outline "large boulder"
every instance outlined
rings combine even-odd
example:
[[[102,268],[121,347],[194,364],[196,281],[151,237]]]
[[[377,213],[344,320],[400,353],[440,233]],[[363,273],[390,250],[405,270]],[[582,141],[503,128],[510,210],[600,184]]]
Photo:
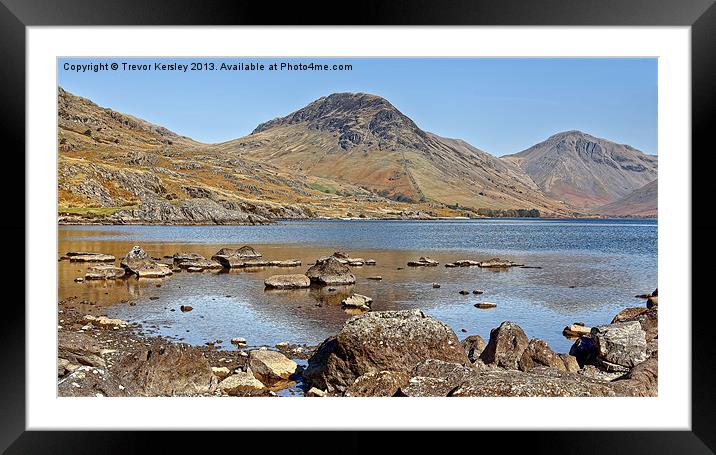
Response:
[[[594,341],[594,346],[597,358],[605,362],[631,368],[647,359],[646,351],[647,345],[644,331],[642,330],[641,325],[638,321],[630,321],[595,327],[593,328],[590,336]]]
[[[249,351],[249,366],[256,377],[264,383],[270,383],[289,379],[297,371],[297,365],[295,362],[279,352],[263,348]]]
[[[367,313],[350,318],[337,335],[324,341],[309,360],[304,375],[305,380],[316,387],[323,390],[344,392],[358,377],[371,372],[388,371],[409,372],[419,363],[428,359],[435,359],[464,364],[470,363],[455,334],[449,326],[424,314],[421,310],[404,310]]]
[[[642,329],[645,333],[645,337],[648,344],[658,337],[658,306],[653,307],[648,309],[644,308],[639,308],[644,311],[635,312],[625,316],[624,311],[618,314],[613,322],[627,322],[636,321],[640,324]]]
[[[198,349],[186,344],[164,343],[160,341],[156,341],[147,349],[121,359],[116,368],[120,379],[137,384],[145,396],[186,396],[211,394],[216,390],[217,380],[208,361]]]
[[[518,363],[519,369],[523,371],[527,371],[533,368],[542,366],[554,368],[561,371],[567,371],[565,363],[562,358],[549,347],[545,341],[537,338],[530,340]]]
[[[520,326],[513,322],[505,321],[498,327],[491,330],[490,337],[488,343],[480,357],[485,364],[494,364],[499,367],[510,369],[518,369],[520,360],[529,343],[528,337]]]
[[[430,359],[416,365],[408,382],[405,386],[401,387],[397,395],[411,397],[445,397],[455,388],[476,374],[476,370],[459,363],[449,362],[434,359]]]
[[[266,288],[281,289],[289,289],[306,288],[310,286],[310,280],[306,275],[300,274],[287,274],[283,275],[274,275],[267,278],[264,282]]]
[[[171,268],[168,265],[159,263],[155,261],[139,246],[134,246],[131,251],[127,253],[121,262],[121,266],[129,272],[136,275],[140,278],[161,278],[172,274]]]
[[[634,396],[653,397],[658,395],[658,353],[636,366],[628,373],[623,377],[612,382],[613,387],[619,396]]]
[[[343,264],[336,257],[329,257],[324,259],[318,260],[314,266],[310,267],[306,273],[311,282],[323,285],[343,285],[354,284],[356,280],[349,267]]]

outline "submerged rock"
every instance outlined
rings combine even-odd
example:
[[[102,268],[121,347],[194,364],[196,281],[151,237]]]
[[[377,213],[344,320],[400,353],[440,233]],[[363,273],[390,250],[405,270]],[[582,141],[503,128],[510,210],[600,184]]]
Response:
[[[281,289],[287,289],[306,288],[310,286],[310,280],[306,275],[300,274],[288,274],[284,275],[274,275],[267,278],[264,282],[266,288]]]
[[[519,265],[509,260],[505,260],[498,258],[491,258],[490,260],[479,262],[479,267],[486,268],[506,268],[511,267]]]
[[[66,255],[69,258],[70,262],[114,262],[116,258],[112,255],[100,253],[92,252],[67,252]]]
[[[346,285],[355,283],[355,276],[351,273],[349,268],[345,265],[340,263],[337,258],[329,257],[324,260],[320,260],[306,272],[306,276],[310,279],[311,282],[323,285]]]
[[[309,360],[304,377],[310,384],[323,390],[344,392],[360,376],[371,372],[388,371],[408,372],[423,360],[434,359],[457,362],[465,364],[469,362],[455,334],[449,326],[426,315],[421,310],[404,310],[400,311],[372,312],[350,318],[337,335],[324,341]]]

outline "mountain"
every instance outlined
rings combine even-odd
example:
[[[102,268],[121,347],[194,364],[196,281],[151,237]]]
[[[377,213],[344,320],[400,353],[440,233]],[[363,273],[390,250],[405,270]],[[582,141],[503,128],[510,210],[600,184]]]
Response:
[[[224,154],[209,146],[132,116],[101,107],[90,101],[59,88],[58,103],[58,208],[61,222],[157,223],[188,224],[259,223],[278,218],[295,218],[355,216],[408,218],[457,215],[455,211],[390,201],[360,189],[346,186],[337,193],[327,194],[302,175],[280,169],[266,163]]]
[[[654,180],[624,197],[613,202],[593,209],[593,213],[601,215],[621,217],[625,216],[654,217],[658,216],[658,181]]]
[[[375,95],[360,93],[337,93],[319,99],[288,115],[260,124],[250,135],[214,146],[217,152],[271,165],[319,181],[322,187],[333,188],[350,185],[394,201],[460,207],[474,211],[481,209],[501,210],[518,209],[536,209],[545,214],[567,214],[565,205],[545,196],[526,173],[513,163],[499,159],[460,140],[444,138],[422,130],[409,118],[384,99]]]
[[[529,175],[546,195],[566,203],[575,209],[588,211],[597,207],[614,202],[626,196],[657,178],[657,157],[646,154],[628,145],[619,144],[578,131],[568,131],[553,135],[544,141],[516,154],[503,157],[505,161],[516,165]]]

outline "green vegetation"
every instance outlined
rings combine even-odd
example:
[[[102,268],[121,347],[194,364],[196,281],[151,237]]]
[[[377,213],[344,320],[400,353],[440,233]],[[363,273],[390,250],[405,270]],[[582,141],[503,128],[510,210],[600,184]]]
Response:
[[[329,194],[338,194],[338,192],[335,188],[327,186],[321,185],[320,183],[316,182],[312,182],[307,185],[311,188],[318,191]]]

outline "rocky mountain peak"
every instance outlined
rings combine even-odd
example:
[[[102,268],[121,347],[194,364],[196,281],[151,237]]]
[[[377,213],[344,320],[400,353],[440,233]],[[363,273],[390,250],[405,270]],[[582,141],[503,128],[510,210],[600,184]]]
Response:
[[[335,133],[341,148],[348,149],[361,145],[389,149],[399,146],[426,149],[430,139],[426,133],[417,127],[415,123],[382,97],[364,93],[335,93],[316,100],[304,107],[284,117],[278,118],[258,125],[252,134],[260,133],[279,127],[300,124],[312,130]]]

